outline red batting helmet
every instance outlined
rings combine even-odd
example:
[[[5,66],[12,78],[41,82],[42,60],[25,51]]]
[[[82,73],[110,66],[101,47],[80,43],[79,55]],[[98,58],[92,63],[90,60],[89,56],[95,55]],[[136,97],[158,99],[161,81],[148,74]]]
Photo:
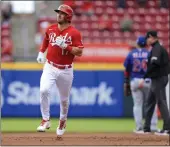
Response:
[[[60,12],[59,11],[63,12],[67,14],[67,20],[70,21],[71,21],[73,15],[73,11],[71,7],[67,5],[63,4],[59,6],[57,10],[53,10],[56,12]]]

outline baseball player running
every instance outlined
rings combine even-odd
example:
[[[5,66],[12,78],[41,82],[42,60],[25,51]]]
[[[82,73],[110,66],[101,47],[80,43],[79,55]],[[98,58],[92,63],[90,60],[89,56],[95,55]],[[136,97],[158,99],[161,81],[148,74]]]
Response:
[[[40,106],[42,117],[42,121],[36,130],[39,132],[44,132],[50,128],[50,91],[53,85],[56,84],[59,92],[60,100],[60,117],[59,124],[56,130],[56,134],[59,136],[63,135],[65,131],[68,111],[69,105],[69,97],[73,79],[73,60],[75,56],[81,56],[84,48],[82,42],[82,38],[80,32],[71,25],[71,20],[73,15],[73,11],[71,7],[67,5],[60,5],[58,9],[53,11],[57,12],[57,23],[52,25],[47,28],[41,48],[37,58],[38,63],[45,63],[42,74],[40,82]],[[47,54],[46,59],[44,54],[47,49]]]
[[[149,52],[144,48],[146,45],[145,37],[141,36],[137,39],[137,47],[139,47],[135,49],[130,52],[125,60],[124,64],[125,70],[125,83],[124,85],[125,95],[128,96],[132,93],[133,101],[134,104],[133,109],[133,113],[136,125],[136,129],[133,131],[136,133],[143,133],[143,122],[142,124],[143,118],[143,105],[145,109],[145,102],[148,94],[151,81],[150,79],[146,79],[145,82],[146,83],[142,86],[140,86],[140,82],[144,75],[145,75],[147,68],[146,63]],[[156,107],[152,118],[151,128],[153,131],[157,131],[157,124],[158,120],[156,112]]]

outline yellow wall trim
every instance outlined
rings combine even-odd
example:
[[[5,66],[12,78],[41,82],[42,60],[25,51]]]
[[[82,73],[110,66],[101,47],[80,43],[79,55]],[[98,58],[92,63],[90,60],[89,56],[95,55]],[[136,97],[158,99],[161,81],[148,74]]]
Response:
[[[123,64],[119,63],[75,63],[74,65],[74,69],[77,70],[122,70],[124,69]],[[44,65],[36,63],[30,62],[17,62],[15,63],[1,63],[1,69],[4,70],[42,70],[43,66]]]

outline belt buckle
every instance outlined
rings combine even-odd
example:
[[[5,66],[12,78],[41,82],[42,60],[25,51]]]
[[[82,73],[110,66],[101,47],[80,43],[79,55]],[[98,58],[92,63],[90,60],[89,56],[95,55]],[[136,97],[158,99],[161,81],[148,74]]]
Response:
[[[68,69],[69,65],[65,65],[65,69]]]

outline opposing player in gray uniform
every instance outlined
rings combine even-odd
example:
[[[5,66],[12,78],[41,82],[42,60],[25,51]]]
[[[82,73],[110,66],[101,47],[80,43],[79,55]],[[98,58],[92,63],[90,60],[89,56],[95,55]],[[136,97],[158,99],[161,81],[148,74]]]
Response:
[[[124,63],[125,71],[125,80],[124,87],[127,94],[129,89],[131,94],[132,94],[134,106],[133,104],[133,113],[136,125],[136,129],[133,131],[136,133],[143,133],[143,112],[145,111],[145,104],[147,96],[149,92],[149,90],[151,83],[151,79],[145,79],[144,85],[142,86],[139,84],[141,83],[140,81],[144,76],[146,72],[147,68],[147,64],[146,64],[149,51],[145,48],[146,44],[145,37],[141,36],[137,39],[137,43],[136,41],[138,47],[130,52],[126,58]],[[158,119],[157,117],[156,106],[155,109],[152,119],[151,124],[151,130],[153,131],[157,131],[157,125]],[[143,110],[144,107],[144,111]]]

